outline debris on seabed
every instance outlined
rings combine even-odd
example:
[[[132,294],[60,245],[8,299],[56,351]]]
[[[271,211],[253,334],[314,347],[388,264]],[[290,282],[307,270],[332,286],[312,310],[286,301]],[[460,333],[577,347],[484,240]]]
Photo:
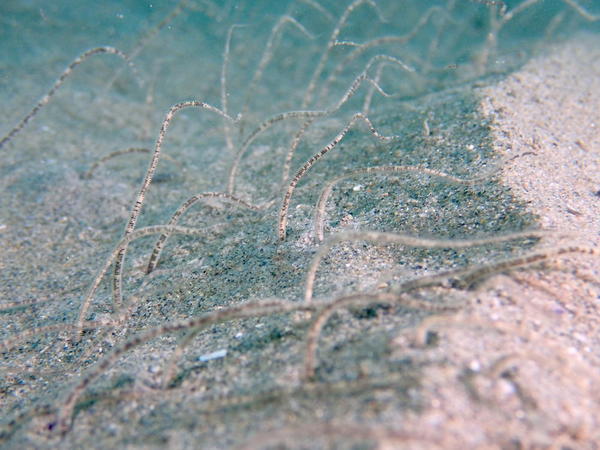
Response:
[[[201,362],[206,362],[211,360],[218,359],[225,357],[227,354],[227,349],[223,349],[202,355],[197,359]]]

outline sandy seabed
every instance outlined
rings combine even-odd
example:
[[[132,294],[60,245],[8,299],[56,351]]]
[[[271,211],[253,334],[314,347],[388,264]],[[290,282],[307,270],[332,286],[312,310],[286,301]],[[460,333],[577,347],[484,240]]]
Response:
[[[213,327],[191,346],[176,385],[165,394],[160,385],[163,369],[177,343],[175,336],[154,341],[131,352],[86,392],[77,408],[73,430],[63,440],[47,440],[41,429],[49,418],[25,416],[8,442],[16,446],[170,448],[286,445],[290,447],[350,447],[358,441],[382,448],[596,448],[600,438],[600,338],[596,330],[600,315],[600,265],[598,255],[575,254],[553,258],[544,265],[489,277],[474,290],[448,296],[460,298],[460,313],[442,317],[403,311],[399,315],[377,308],[338,314],[323,337],[316,383],[301,383],[306,317],[259,319]],[[573,246],[599,249],[600,239],[600,50],[596,37],[580,36],[548,50],[496,85],[480,82],[474,93],[485,120],[492,123],[493,147],[502,158],[501,185],[481,188],[496,193],[507,187],[546,230],[554,231],[530,252]],[[19,155],[8,155],[7,161],[16,165],[1,182],[19,200],[3,199],[14,210],[2,224],[4,295],[12,300],[53,300],[29,312],[4,315],[3,338],[58,317],[67,322],[75,319],[81,297],[127,217],[131,193],[139,179],[129,165],[86,181],[79,177],[79,167],[57,157],[18,167]],[[165,264],[148,285],[141,282],[145,253],[132,251],[134,264],[125,284],[140,288],[130,295],[144,299],[128,326],[134,331],[270,295],[301,298],[306,264],[311,258],[311,197],[307,195],[292,208],[290,224],[292,238],[279,251],[273,243],[272,210],[266,221],[211,206],[193,218],[216,236],[207,242],[171,244]],[[43,337],[30,357],[27,349],[10,354],[0,402],[10,404],[11,418],[33,406],[59,403],[81,374],[66,372],[65,363],[82,356],[49,337]],[[131,128],[150,137],[163,111],[150,121],[125,100],[101,120],[66,97],[55,107],[64,114],[39,118],[39,132],[22,135],[32,156],[46,144],[44,132],[65,140],[59,156],[107,148],[111,139]],[[373,289],[382,281],[381,272],[398,270],[397,253],[380,248],[349,246],[337,251],[320,273],[318,294],[325,297],[338,289]],[[185,175],[205,172],[197,187],[204,189],[222,179],[221,147],[207,145],[197,168],[190,164],[187,174],[175,160],[168,161],[149,202],[170,204],[158,212],[148,207],[150,219],[162,219],[183,197]],[[446,148],[443,106],[447,97],[459,104],[464,93],[444,92],[427,97],[408,131],[421,139],[423,117],[434,117],[430,141]],[[468,204],[437,217],[437,197],[463,198],[460,191],[434,191],[429,205],[413,215],[415,233],[431,223],[430,234],[457,231],[444,227],[450,216],[464,214]],[[436,149],[423,156],[401,155],[413,163],[440,161],[474,176],[490,168],[476,158],[452,160]],[[357,181],[331,202],[340,210],[349,210],[366,191],[379,189],[376,182]],[[86,357],[99,359],[127,336],[126,328],[90,344]],[[247,195],[258,180],[270,150],[265,144],[252,155],[261,162],[248,166]],[[327,229],[360,229],[366,218],[341,212]],[[170,139],[180,144],[194,133],[184,117]],[[85,119],[94,125],[83,139],[65,125]],[[99,301],[93,313],[96,320],[110,319],[110,307]],[[349,144],[373,154],[373,143],[361,137]],[[373,219],[368,225],[397,225],[383,206],[383,219]],[[226,357],[203,362],[197,357],[226,349]],[[397,187],[391,182],[377,200],[383,205]],[[469,215],[474,225],[458,229],[486,234]],[[360,156],[355,163],[374,165],[369,156]],[[233,222],[240,230],[223,230],[220,224]],[[323,179],[317,176],[308,187],[316,191]],[[471,262],[485,261],[489,254],[474,255]],[[343,123],[333,120],[329,127],[338,132]],[[434,257],[429,258],[433,268],[445,267]],[[321,141],[331,134],[331,129],[319,130]],[[447,291],[441,290],[430,297],[443,299]],[[419,332],[428,345],[418,348]],[[457,255],[442,254],[444,264]],[[265,182],[259,195],[273,187]]]
[[[457,323],[442,328],[440,345],[427,356],[452,361],[451,365],[429,369],[424,379],[430,407],[405,425],[439,435],[443,448],[456,448],[466,444],[468,448],[565,448],[598,449],[599,435],[600,339],[597,330],[600,311],[600,258],[596,255],[564,256],[543,270],[531,270],[493,277],[482,286],[468,310],[453,319]],[[502,179],[539,219],[542,227],[566,235],[548,238],[536,249],[575,245],[599,249],[600,240],[600,51],[596,37],[581,36],[547,51],[501,82],[481,90],[483,112],[494,120],[495,148],[508,159],[502,170]],[[459,378],[464,384],[454,383]]]

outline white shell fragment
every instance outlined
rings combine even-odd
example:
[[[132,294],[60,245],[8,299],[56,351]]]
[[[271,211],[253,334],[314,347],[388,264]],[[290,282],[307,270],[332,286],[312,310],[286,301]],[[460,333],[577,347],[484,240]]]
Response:
[[[202,355],[198,358],[198,361],[202,362],[206,362],[211,360],[218,359],[225,357],[227,354],[227,349],[222,349],[213,352]]]

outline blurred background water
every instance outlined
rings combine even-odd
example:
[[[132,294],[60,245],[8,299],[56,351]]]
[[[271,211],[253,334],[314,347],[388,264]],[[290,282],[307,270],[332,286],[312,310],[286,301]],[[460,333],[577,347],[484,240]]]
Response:
[[[271,101],[293,98],[306,84],[334,25],[348,2],[320,1],[320,10],[305,1],[208,1],[192,0],[181,2],[182,11],[140,49],[135,46],[177,7],[178,3],[173,1],[107,1],[96,3],[64,0],[54,2],[5,0],[0,7],[0,92],[3,98],[2,118],[11,122],[50,86],[54,76],[84,50],[101,45],[115,46],[126,53],[141,50],[134,60],[145,78],[156,81],[156,96],[161,108],[182,98],[199,97],[218,104],[218,87],[224,42],[230,25],[240,24],[233,35],[230,75],[232,111],[243,96],[237,94],[250,79],[274,24],[283,13],[295,17],[310,34],[310,38],[290,26],[284,27],[275,56],[267,71],[273,78]],[[419,33],[404,46],[384,45],[367,52],[355,65],[360,68],[368,57],[383,51],[426,63],[427,67],[416,67],[422,81],[417,90],[407,89],[407,95],[451,83],[466,76],[464,67],[474,62],[484,47],[491,23],[492,10],[517,8],[525,2],[518,0],[506,1],[504,7],[488,1],[449,0],[414,1],[378,1],[383,23],[370,5],[362,5],[352,14],[338,39],[360,42],[387,35],[400,35],[408,32],[431,7],[439,8]],[[581,29],[598,30],[598,25],[586,21],[568,4],[561,0],[541,0],[526,9],[503,27],[498,38],[498,51],[486,71],[506,71],[523,61],[536,47],[558,38],[564,38]],[[599,5],[593,0],[579,0],[580,6],[598,15]],[[20,90],[17,81],[24,77],[31,79],[31,89]],[[334,49],[332,60],[350,51],[347,46]],[[285,85],[284,81],[295,81],[294,86],[285,86],[286,93],[276,91],[279,85]],[[89,88],[103,80],[85,79]],[[118,68],[120,61],[106,61],[107,65]]]

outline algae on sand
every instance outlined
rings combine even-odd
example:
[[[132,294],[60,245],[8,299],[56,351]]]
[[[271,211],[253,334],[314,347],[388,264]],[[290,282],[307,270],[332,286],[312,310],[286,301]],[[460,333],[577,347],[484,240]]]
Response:
[[[480,57],[494,6],[468,1],[432,2],[431,17],[402,45],[385,44],[373,47],[347,65],[325,94],[316,97],[310,108],[322,109],[336,103],[373,55],[390,54],[416,69],[414,73],[383,66],[377,81],[390,98],[374,92],[368,115],[381,133],[401,136],[390,143],[380,143],[358,126],[305,176],[293,197],[286,242],[276,240],[277,209],[282,195],[281,171],[287,149],[302,121],[284,121],[259,137],[242,160],[236,194],[256,203],[276,199],[275,205],[257,213],[215,203],[196,205],[181,223],[206,230],[206,238],[171,237],[156,272],[145,278],[143,272],[153,240],[130,246],[126,262],[123,290],[127,305],[138,301],[121,328],[88,330],[79,343],[69,342],[69,332],[41,334],[2,354],[1,439],[10,446],[57,446],[42,427],[49,422],[41,406],[57,407],[84,373],[121,342],[150,327],[267,297],[301,302],[306,269],[318,246],[312,241],[312,213],[322,185],[347,170],[379,165],[420,165],[469,179],[492,171],[502,162],[492,149],[489,120],[480,114],[473,86],[490,82],[524,61],[559,17],[558,35],[586,23],[566,4],[544,1],[549,7],[534,7],[515,22],[543,24],[527,36],[510,29],[501,36],[496,54],[480,76]],[[82,176],[96,160],[113,151],[133,147],[152,148],[164,115],[172,104],[192,98],[220,106],[223,50],[229,26],[236,24],[226,71],[228,108],[232,116],[243,110],[248,86],[276,20],[285,13],[296,18],[311,35],[283,27],[261,82],[249,95],[248,113],[242,119],[247,131],[262,120],[283,111],[299,109],[310,77],[345,6],[331,0],[315,3],[333,16],[333,22],[312,2],[186,2],[180,14],[153,36],[133,61],[146,82],[142,89],[119,61],[100,56],[81,65],[44,109],[2,149],[0,227],[1,255],[0,290],[4,302],[35,302],[0,313],[2,341],[29,329],[55,323],[74,324],[88,286],[121,235],[147,163],[145,153],[114,158],[88,179]],[[394,427],[407,413],[422,410],[421,372],[426,361],[395,355],[389,341],[416,326],[429,313],[401,308],[372,307],[334,316],[321,339],[316,381],[306,384],[300,379],[307,326],[306,317],[282,315],[217,324],[197,336],[188,346],[169,389],[162,389],[164,368],[182,336],[167,335],[130,351],[85,392],[76,405],[73,426],[60,445],[109,447],[170,445],[220,447],[241,444],[250,435],[273,429],[325,422]],[[131,51],[142,36],[172,11],[171,3],[106,2],[95,10],[64,2],[14,2],[1,6],[3,23],[2,134],[24,115],[78,53],[104,43]],[[454,239],[507,233],[535,226],[535,220],[494,176],[472,186],[455,186],[422,175],[387,175],[347,180],[337,185],[327,207],[327,234],[346,229],[407,232],[414,235]],[[423,250],[350,243],[336,246],[318,271],[316,298],[321,301],[356,291],[371,291],[443,270],[480,264],[524,252],[533,241],[461,250]],[[168,132],[163,151],[173,159],[161,161],[138,226],[166,223],[177,206],[194,193],[224,190],[234,153],[225,145],[223,122],[203,112],[179,113]],[[358,44],[383,36],[405,36],[427,12],[422,2],[378,2],[379,13],[366,1],[350,14],[337,39],[346,43],[332,48],[321,78],[321,84]],[[294,170],[331,140],[354,112],[362,110],[371,85],[367,84],[338,112],[315,122],[298,147],[292,166]],[[96,296],[87,319],[108,322],[115,319],[107,280]],[[422,299],[433,302],[467,303],[469,292],[422,292]],[[203,362],[198,357],[227,348],[225,357]],[[354,437],[333,437],[341,445],[352,445]],[[372,437],[358,436],[356,440],[372,442]]]

